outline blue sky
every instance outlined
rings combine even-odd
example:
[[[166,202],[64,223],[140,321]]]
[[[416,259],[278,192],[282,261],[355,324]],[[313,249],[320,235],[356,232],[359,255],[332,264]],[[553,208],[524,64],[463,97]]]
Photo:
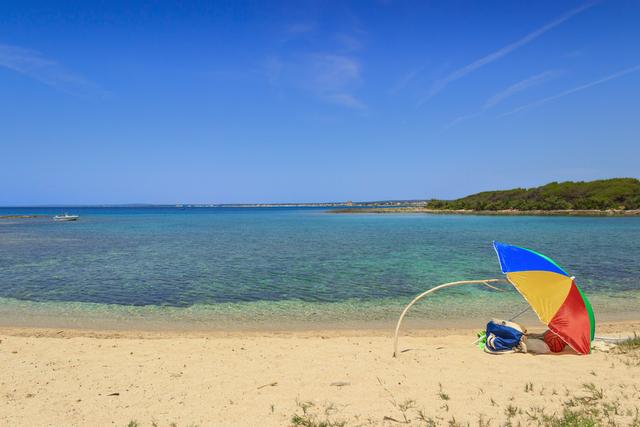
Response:
[[[550,181],[583,180],[621,176],[640,177],[640,1],[540,1],[468,2],[464,1],[236,2],[72,2],[3,2],[0,14],[0,205],[126,203],[212,203],[449,198],[489,189],[536,186]]]

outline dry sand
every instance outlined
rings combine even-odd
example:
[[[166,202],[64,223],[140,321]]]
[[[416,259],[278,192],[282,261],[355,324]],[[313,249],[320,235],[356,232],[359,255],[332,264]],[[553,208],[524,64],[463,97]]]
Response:
[[[469,330],[409,331],[400,338],[400,349],[409,349],[393,359],[391,331],[229,332],[121,332],[31,329],[1,327],[0,332],[0,426],[126,426],[133,419],[141,426],[197,425],[290,426],[294,414],[317,420],[346,421],[348,425],[399,425],[407,419],[414,425],[427,425],[429,417],[438,425],[449,425],[453,420],[478,426],[480,418],[497,426],[509,420],[530,426],[542,407],[546,415],[561,414],[563,403],[573,398],[590,406],[611,404],[619,406],[608,415],[624,425],[632,424],[640,396],[640,366],[635,359],[613,353],[595,352],[591,355],[536,356],[529,354],[487,355],[471,344],[476,334]],[[624,334],[640,330],[640,321],[599,325],[598,335]],[[596,385],[591,391],[584,384]]]

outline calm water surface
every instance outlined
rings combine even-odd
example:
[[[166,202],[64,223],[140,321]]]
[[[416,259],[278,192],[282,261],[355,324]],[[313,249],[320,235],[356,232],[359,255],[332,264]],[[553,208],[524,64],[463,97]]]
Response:
[[[415,294],[445,281],[500,277],[500,270],[490,242],[497,240],[532,248],[549,256],[577,278],[578,283],[601,311],[636,311],[640,300],[640,218],[520,217],[416,215],[338,215],[314,208],[87,208],[70,209],[34,208],[0,208],[0,216],[21,213],[45,214],[46,218],[18,220],[0,220],[0,306],[7,310],[78,310],[135,313],[154,312],[174,316],[204,316],[208,313],[249,318],[277,311],[283,316],[330,318],[386,318]],[[430,312],[439,317],[463,317],[488,305],[521,301],[515,292],[497,293],[483,288],[457,288],[437,296]],[[75,223],[54,223],[49,216],[65,211],[82,215]],[[449,309],[435,309],[447,301]]]

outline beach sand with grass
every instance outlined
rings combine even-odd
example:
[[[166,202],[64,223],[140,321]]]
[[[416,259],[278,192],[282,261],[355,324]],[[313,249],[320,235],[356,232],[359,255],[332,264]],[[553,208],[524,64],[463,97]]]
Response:
[[[572,420],[589,419],[612,425],[638,425],[640,421],[640,349],[594,351],[590,356],[513,354],[489,356],[472,344],[476,331],[468,329],[408,329],[400,336],[400,357],[392,358],[392,330],[299,331],[104,331],[69,329],[14,328],[0,327],[0,425],[23,426],[174,426],[401,425],[555,425]],[[599,336],[627,336],[640,329],[640,320],[599,324]]]

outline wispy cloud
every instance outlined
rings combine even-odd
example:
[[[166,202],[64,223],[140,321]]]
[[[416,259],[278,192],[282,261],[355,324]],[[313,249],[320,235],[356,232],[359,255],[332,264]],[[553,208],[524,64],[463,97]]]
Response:
[[[502,114],[501,116],[505,116],[517,113],[531,108],[536,107],[571,94],[576,93],[621,77],[634,72],[640,71],[640,63],[638,65],[622,70],[602,78],[576,87],[557,94],[522,106],[508,112]]]
[[[393,86],[389,89],[388,94],[395,95],[402,91],[403,89],[413,81],[424,71],[425,67],[421,66],[422,67],[415,68],[410,70],[400,77]]]
[[[366,104],[354,96],[348,93],[331,93],[324,96],[327,101],[335,104],[340,105],[354,109],[363,110],[367,108]]]
[[[362,48],[362,44],[361,39],[355,36],[345,33],[337,33],[334,37],[337,42],[345,49],[350,51],[354,51],[358,50]]]
[[[453,72],[441,79],[435,82],[426,98],[421,102],[424,102],[446,88],[451,83],[462,78],[484,66],[489,64],[513,52],[536,39],[545,33],[560,25],[572,17],[594,6],[598,1],[591,1],[569,11],[552,21],[535,30],[518,40],[505,46],[500,49],[473,62]]]
[[[106,92],[98,87],[95,83],[91,82],[82,76],[69,70],[54,60],[47,58],[37,51],[16,46],[0,44],[0,66],[24,75],[56,89],[76,95],[97,94],[106,96]]]
[[[331,89],[341,87],[350,81],[360,78],[360,63],[354,58],[346,55],[324,54],[313,54],[309,56],[314,73],[314,81],[322,87]]]
[[[450,129],[451,128],[460,124],[461,123],[466,121],[477,117],[482,115],[484,111],[479,111],[477,112],[468,114],[456,117],[445,125],[442,130],[443,133]]]
[[[522,80],[491,96],[486,102],[483,107],[484,110],[494,107],[509,98],[529,88],[545,82],[557,76],[563,72],[559,70],[548,70]]]
[[[310,23],[296,23],[285,28],[287,40],[296,39],[296,45],[285,48],[283,43],[276,52],[268,57],[263,65],[266,79],[280,96],[285,96],[288,90],[297,91],[320,101],[357,110],[364,110],[368,106],[355,94],[362,82],[361,71],[362,65],[357,53],[363,46],[362,37],[366,34],[356,21],[348,30],[323,34],[321,29]],[[329,39],[333,43],[326,43]]]
[[[542,83],[562,73],[562,70],[549,70],[522,80],[491,96],[485,103],[481,110],[473,113],[462,115],[453,119],[445,125],[442,131],[444,132],[455,126],[466,121],[480,116],[488,110],[493,108],[500,103],[513,96],[531,87]]]
[[[325,102],[353,109],[363,110],[367,108],[366,104],[354,94],[362,81],[361,74],[361,63],[357,58],[351,55],[328,53],[312,53],[285,57],[273,56],[267,58],[264,68],[266,77],[270,84],[279,90],[288,89],[300,90]]]
[[[314,24],[310,23],[295,23],[290,25],[287,28],[287,32],[294,34],[299,34],[308,33],[313,31],[315,27]]]
[[[361,81],[361,66],[359,61],[353,57],[345,55],[323,54],[315,54],[309,56],[310,69],[309,81],[311,85],[310,89],[320,97],[330,102],[352,108],[360,109],[365,108],[365,104],[357,98],[351,93],[354,86]]]
[[[278,81],[283,68],[283,62],[279,57],[275,56],[269,56],[266,60],[264,66],[267,79],[270,84],[273,85],[277,84]]]

